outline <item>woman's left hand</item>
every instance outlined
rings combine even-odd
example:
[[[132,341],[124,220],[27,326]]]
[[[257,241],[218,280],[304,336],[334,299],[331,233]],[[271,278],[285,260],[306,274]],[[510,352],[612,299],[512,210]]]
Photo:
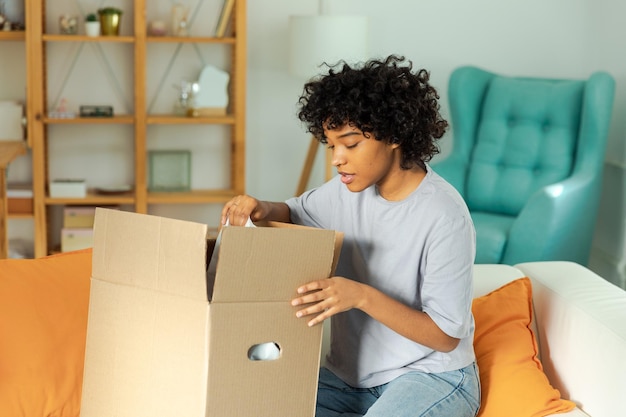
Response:
[[[298,288],[297,292],[302,295],[292,300],[291,305],[296,306],[308,304],[306,307],[296,312],[296,317],[303,317],[309,315],[317,315],[307,323],[309,326],[313,326],[338,313],[349,310],[353,308],[362,308],[366,302],[367,286],[352,280],[342,277],[336,277],[310,282]]]

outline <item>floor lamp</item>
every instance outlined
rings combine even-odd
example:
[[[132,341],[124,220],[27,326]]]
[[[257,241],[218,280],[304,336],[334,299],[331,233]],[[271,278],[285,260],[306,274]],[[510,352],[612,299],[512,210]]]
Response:
[[[307,80],[325,71],[324,63],[332,65],[342,60],[348,63],[361,62],[367,58],[367,17],[361,16],[325,15],[320,3],[319,15],[303,16],[290,16],[289,20],[290,58],[289,69],[292,74],[300,79]],[[320,143],[313,137],[310,144],[295,195],[299,195],[304,192],[308,184]],[[326,151],[325,166],[325,181],[332,177],[332,166],[330,162],[330,153]]]

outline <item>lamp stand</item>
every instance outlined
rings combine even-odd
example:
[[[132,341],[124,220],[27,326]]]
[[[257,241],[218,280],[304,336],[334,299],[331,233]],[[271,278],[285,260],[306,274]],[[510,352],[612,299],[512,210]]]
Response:
[[[296,191],[296,196],[300,195],[305,191],[309,181],[311,173],[318,150],[320,143],[315,137],[312,137],[307,153]],[[331,162],[332,155],[329,150],[325,150],[325,181],[332,179],[332,160]]]

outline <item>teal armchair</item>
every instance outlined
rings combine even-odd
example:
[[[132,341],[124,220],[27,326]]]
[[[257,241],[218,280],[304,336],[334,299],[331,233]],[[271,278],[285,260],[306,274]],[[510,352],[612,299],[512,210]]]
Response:
[[[501,76],[475,67],[460,67],[452,73],[449,83],[449,103],[454,136],[451,154],[445,159],[430,166],[460,191],[468,206],[476,228],[477,250],[476,263],[493,263],[514,264],[532,261],[567,260],[586,265],[589,257],[599,201],[607,137],[613,104],[615,81],[608,73],[596,72],[586,80],[565,80]]]

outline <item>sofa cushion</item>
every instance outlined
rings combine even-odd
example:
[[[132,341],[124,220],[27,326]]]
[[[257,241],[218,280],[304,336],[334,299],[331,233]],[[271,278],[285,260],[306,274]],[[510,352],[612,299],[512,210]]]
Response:
[[[0,416],[25,417],[43,416],[56,417],[75,417],[79,415],[81,395],[91,269],[91,249],[81,250],[30,260],[0,260]]]
[[[575,407],[574,403],[561,399],[559,391],[551,386],[537,357],[538,351],[535,335],[531,329],[532,311],[532,291],[530,279],[525,277],[515,280],[481,297],[474,299],[472,310],[475,318],[476,325],[474,345],[480,374],[482,399],[479,417],[526,417],[531,416],[538,417],[571,410]]]

